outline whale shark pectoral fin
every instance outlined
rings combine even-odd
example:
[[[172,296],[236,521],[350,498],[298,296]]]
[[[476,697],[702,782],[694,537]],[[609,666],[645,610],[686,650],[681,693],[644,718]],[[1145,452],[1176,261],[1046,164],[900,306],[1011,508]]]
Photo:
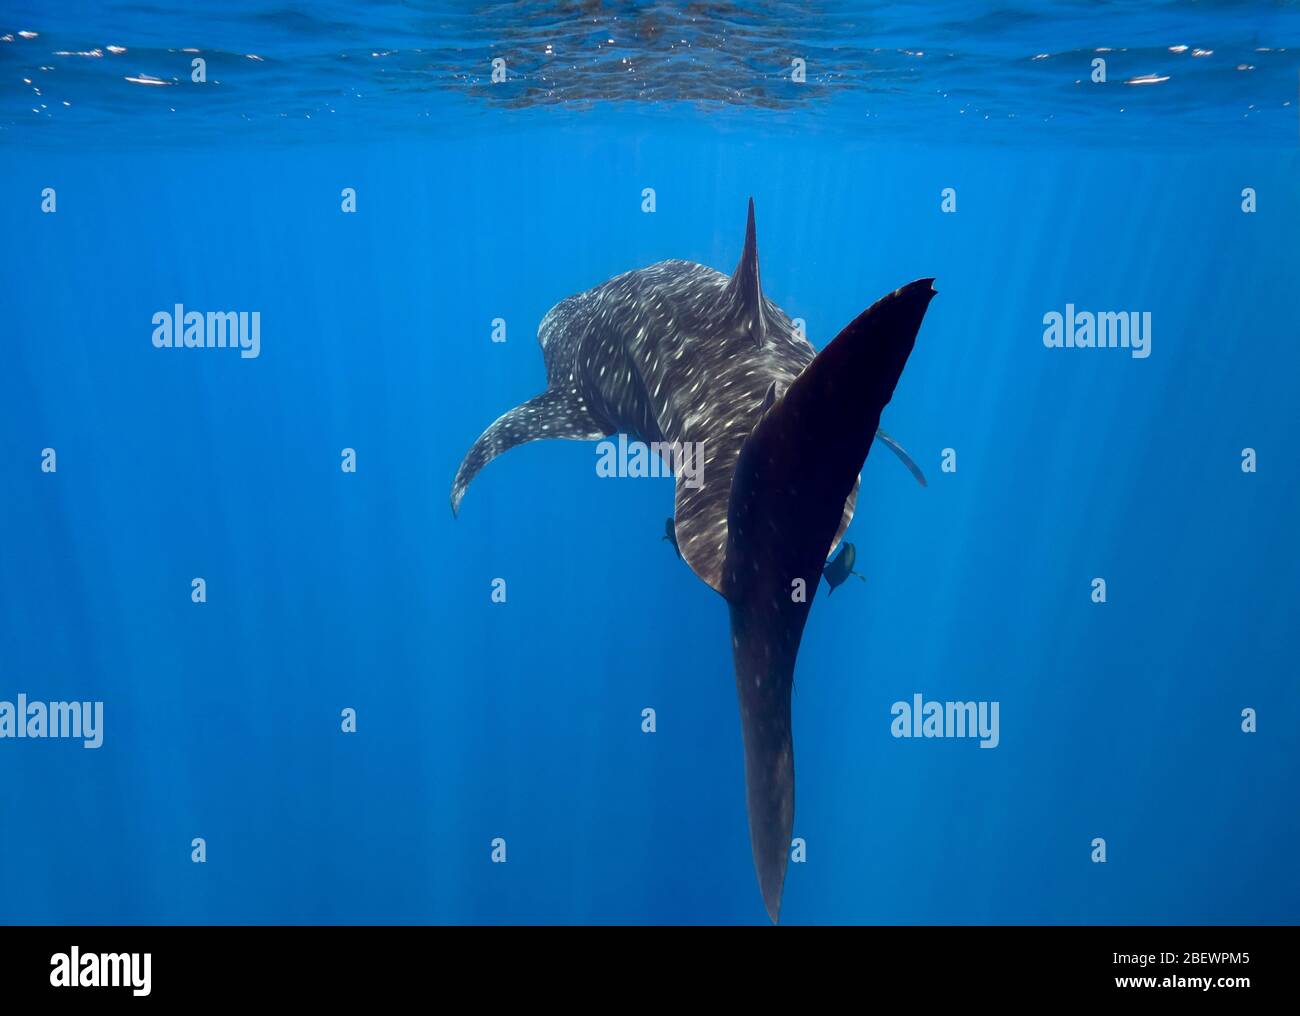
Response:
[[[754,427],[741,448],[730,491],[722,591],[729,604],[734,664],[744,739],[747,803],[754,860],[768,915],[777,921],[793,828],[794,786],[790,701],[795,662],[804,626],[831,546],[879,424],[880,414],[893,394],[934,291],[926,278],[897,290],[861,314],[821,351]]]
[[[743,251],[737,266],[726,287],[726,297],[737,319],[741,331],[751,339],[755,346],[762,347],[766,325],[757,252],[754,203],[751,196],[748,206],[746,233]]]
[[[903,447],[894,439],[882,429],[878,428],[875,436],[894,452],[923,488],[928,486],[924,473]]]
[[[521,444],[545,438],[558,438],[578,440],[596,440],[612,432],[593,417],[576,393],[549,389],[504,414],[488,427],[473,444],[458,468],[451,490],[450,500],[453,514],[457,513],[467,487],[483,466],[502,453]]]

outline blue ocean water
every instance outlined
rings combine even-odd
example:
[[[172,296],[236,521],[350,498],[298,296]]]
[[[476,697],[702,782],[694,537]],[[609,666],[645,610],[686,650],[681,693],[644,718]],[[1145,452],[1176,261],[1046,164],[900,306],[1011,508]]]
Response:
[[[1300,915],[1297,654],[1296,429],[1300,14],[1295,4],[885,5],[862,14],[844,5],[208,5],[7,3],[0,15],[0,264],[8,281],[0,327],[0,699],[103,701],[103,743],[0,737],[0,918],[2,922],[766,923],[750,855],[739,725],[725,606],[661,541],[672,481],[597,477],[593,443],[533,442],[487,465],[453,520],[447,496],[458,462],[484,426],[546,386],[536,324],[561,298],[668,257],[733,269],[753,196],[764,290],[823,346],[866,305],[911,279],[935,276],[937,293],[883,424],[927,471],[924,489],[878,444],[867,459],[851,540],[866,579],[815,600],[795,675],[794,732],[801,862],[789,865],[782,923],[1293,923]],[[154,348],[152,316],[175,307],[260,312],[260,355]],[[923,698],[1000,703],[1000,741],[893,737],[891,707]],[[1150,312],[1150,352],[1045,347],[1044,316],[1067,309]]]

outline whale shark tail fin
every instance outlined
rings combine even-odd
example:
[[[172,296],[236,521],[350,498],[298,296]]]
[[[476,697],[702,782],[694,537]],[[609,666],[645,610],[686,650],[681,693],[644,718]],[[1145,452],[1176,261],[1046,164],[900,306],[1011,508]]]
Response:
[[[481,434],[471,447],[459,466],[451,488],[450,501],[453,515],[458,514],[460,504],[471,481],[488,462],[508,450],[521,444],[545,438],[561,438],[577,440],[594,440],[605,436],[611,431],[594,419],[575,394],[549,389],[502,415]]]
[[[793,825],[794,789],[790,702],[795,662],[806,619],[845,507],[911,349],[934,290],[928,278],[895,290],[857,317],[819,354],[759,420],[743,444],[732,481],[722,590],[729,604],[734,664],[744,737],[747,803],[754,860],[766,908],[773,923],[778,919]]]
[[[749,201],[744,247],[738,264],[726,287],[726,299],[731,305],[740,330],[757,346],[762,347],[766,324],[758,261],[754,207],[752,196]]]

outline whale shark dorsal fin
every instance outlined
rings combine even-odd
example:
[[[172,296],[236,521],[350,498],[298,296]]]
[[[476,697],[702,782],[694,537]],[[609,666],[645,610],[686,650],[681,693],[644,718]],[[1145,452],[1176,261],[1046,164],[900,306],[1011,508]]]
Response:
[[[733,308],[742,332],[750,337],[756,346],[762,346],[766,324],[763,306],[756,239],[754,204],[751,196],[748,206],[748,214],[744,248],[738,264],[726,287],[726,298]]]

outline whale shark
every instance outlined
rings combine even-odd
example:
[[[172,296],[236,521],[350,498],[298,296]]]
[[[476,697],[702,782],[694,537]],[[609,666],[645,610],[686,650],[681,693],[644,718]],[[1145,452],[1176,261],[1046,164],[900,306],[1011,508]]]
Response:
[[[896,441],[879,431],[881,413],[893,395],[935,290],[929,277],[912,282],[882,297],[855,318],[819,353],[761,288],[753,199],[749,200],[743,253],[732,275],[686,260],[669,260],[622,274],[554,305],[539,325],[538,336],[547,375],[547,389],[499,417],[474,442],[457,470],[449,498],[456,515],[470,482],[487,463],[511,448],[538,439],[599,440],[617,432],[656,447],[692,446],[704,461],[694,484],[676,480],[673,527],[678,552],[695,575],[723,597],[729,611],[733,664],[741,717],[747,808],[753,859],[767,915],[778,923],[793,825],[794,787],[791,699],[796,655],[825,564],[854,516],[863,465],[877,435],[924,485],[924,475]]]

